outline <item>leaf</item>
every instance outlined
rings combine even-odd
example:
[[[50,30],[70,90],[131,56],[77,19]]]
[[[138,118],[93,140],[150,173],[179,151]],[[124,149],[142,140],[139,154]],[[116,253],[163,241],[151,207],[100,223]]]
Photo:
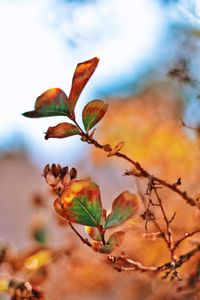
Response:
[[[37,230],[33,233],[33,236],[36,242],[37,242],[42,245],[46,244],[47,240],[47,233],[46,228],[41,228]]]
[[[35,110],[23,113],[24,116],[31,118],[47,117],[52,116],[61,116],[59,115],[69,116],[69,108],[68,99],[66,95],[61,89],[57,88],[51,88],[46,91],[37,98],[35,104]]]
[[[52,138],[64,138],[75,135],[79,135],[80,133],[79,129],[74,125],[69,123],[63,122],[65,123],[60,123],[57,125],[53,127],[49,127],[46,133],[45,138],[45,139]]]
[[[90,237],[92,239],[96,241],[102,241],[102,238],[100,233],[98,229],[98,228],[95,227],[85,226],[85,230],[86,232]]]
[[[127,191],[123,191],[114,201],[112,207],[112,212],[108,215],[104,228],[107,228],[114,227],[123,223],[132,217],[137,211],[139,207],[138,200],[137,196]]]
[[[108,254],[112,252],[115,248],[121,245],[123,241],[125,236],[125,232],[121,231],[117,231],[112,234],[108,240],[105,245],[100,248],[99,252]]]
[[[52,260],[52,254],[50,250],[46,249],[42,249],[27,257],[24,262],[24,267],[29,270],[38,270],[44,266],[48,265]]]
[[[86,131],[90,130],[93,127],[102,119],[107,110],[108,106],[105,102],[101,100],[96,99],[91,101],[84,107],[83,111],[82,116],[83,123]]]
[[[96,56],[95,58],[88,60],[78,64],[75,70],[74,75],[72,81],[72,85],[71,90],[69,96],[69,108],[70,114],[72,114],[73,116],[75,106],[80,95],[85,86],[90,78],[94,72],[98,64],[99,60]]]
[[[101,221],[102,209],[99,186],[93,182],[89,180],[84,179],[82,180],[78,180],[71,183],[64,191],[61,196],[60,202],[63,208],[64,213],[66,217],[69,221],[84,225],[95,227],[99,226]]]
[[[88,235],[95,241],[102,241],[102,237],[97,227],[95,227],[85,226],[85,230]],[[103,209],[102,210],[101,222],[100,222],[102,226],[104,226],[106,219],[106,211],[107,210]]]

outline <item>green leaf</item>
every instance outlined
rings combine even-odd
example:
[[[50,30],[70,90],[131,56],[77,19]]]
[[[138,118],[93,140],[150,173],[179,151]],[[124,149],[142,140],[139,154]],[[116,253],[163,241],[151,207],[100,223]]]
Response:
[[[63,208],[64,214],[69,221],[84,225],[95,227],[99,226],[101,221],[102,211],[102,206],[101,202],[99,186],[93,182],[89,180],[78,180],[71,183],[64,191],[61,196],[60,202]]]
[[[121,231],[117,231],[112,234],[108,240],[105,245],[100,248],[99,252],[107,254],[111,253],[115,248],[121,245],[123,241],[125,236],[125,232]]]
[[[102,241],[102,237],[97,227],[95,227],[85,226],[85,230],[86,232],[90,237],[92,239],[95,241]],[[104,209],[102,209],[102,213],[101,220],[100,222],[101,226],[104,226],[106,219],[106,210]]]
[[[57,125],[53,127],[49,127],[46,133],[45,138],[45,139],[52,138],[64,138],[75,135],[79,135],[80,133],[79,129],[74,125],[69,123],[63,122],[65,123],[60,123]]]
[[[112,212],[108,215],[104,228],[114,227],[119,225],[123,223],[132,217],[137,211],[139,207],[138,201],[138,197],[134,194],[131,193],[127,191],[123,191],[114,201],[112,207]]]
[[[99,60],[96,56],[95,58],[88,60],[78,64],[75,70],[74,75],[72,81],[72,85],[71,90],[69,96],[69,108],[70,114],[72,114],[73,116],[75,106],[80,95],[85,86],[90,78],[94,72],[98,64]]]
[[[91,101],[84,107],[82,115],[83,123],[86,131],[87,131],[94,127],[103,117],[107,110],[108,106],[105,102],[101,100],[96,99]]]
[[[61,89],[57,88],[51,88],[46,91],[37,98],[35,104],[35,110],[23,113],[24,116],[31,118],[47,117],[52,116],[61,116],[59,115],[69,116],[69,106],[68,99],[66,95]]]
[[[33,236],[35,240],[36,241],[40,244],[44,245],[45,243],[46,245],[47,239],[47,233],[46,228],[41,228],[37,230],[33,233]]]

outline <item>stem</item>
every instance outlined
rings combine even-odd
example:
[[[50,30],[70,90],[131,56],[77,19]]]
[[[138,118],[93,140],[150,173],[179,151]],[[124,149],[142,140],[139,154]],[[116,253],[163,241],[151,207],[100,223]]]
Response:
[[[166,230],[168,238],[167,243],[168,249],[169,249],[172,261],[176,261],[176,259],[174,251],[175,250],[174,245],[172,231],[170,227],[170,221],[172,220],[168,220],[167,216],[165,212],[165,210],[163,206],[162,201],[158,193],[156,188],[154,187],[153,189],[157,198],[159,205],[160,208],[166,225]]]
[[[75,118],[75,117],[71,119],[80,131],[83,136],[87,135],[86,134],[82,129],[78,123],[77,122]]]
[[[102,242],[105,247],[106,242],[105,241],[105,236],[104,238],[105,231],[102,226],[103,225],[98,226],[97,228],[101,236]]]
[[[160,266],[155,267],[153,266],[147,267],[143,265],[139,262],[137,262],[131,259],[127,258],[122,255],[117,257],[109,255],[108,258],[110,261],[114,263],[118,261],[122,261],[131,266],[129,267],[122,267],[124,266],[117,267],[115,268],[119,271],[130,271],[137,270],[143,272],[161,272],[169,270],[172,270],[168,273],[170,273],[178,268],[179,268],[192,257],[198,252],[200,251],[200,245],[199,243],[196,247],[182,255],[177,258],[176,262],[168,262]]]
[[[91,243],[88,241],[88,239],[82,237],[80,234],[75,228],[70,221],[67,221],[67,222],[71,228],[79,238],[82,242],[90,247],[92,247]]]
[[[174,249],[175,249],[186,239],[192,236],[197,233],[200,233],[200,229],[196,229],[198,230],[194,230],[193,232],[189,233],[185,233],[185,235],[174,243]]]

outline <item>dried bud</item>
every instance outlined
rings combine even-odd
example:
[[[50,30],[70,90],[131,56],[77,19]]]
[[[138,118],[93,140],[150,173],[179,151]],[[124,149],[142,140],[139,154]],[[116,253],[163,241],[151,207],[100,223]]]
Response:
[[[33,297],[35,297],[35,299],[42,300],[44,300],[44,297],[42,292],[37,288],[33,287],[32,290]]]
[[[51,173],[56,177],[58,177],[60,175],[61,171],[61,166],[59,164],[55,165],[57,164],[52,164],[51,169]]]
[[[64,187],[63,182],[62,182],[59,180],[58,184],[53,188],[54,192],[59,195],[61,195],[62,191],[63,193]]]
[[[61,177],[63,178],[68,172],[68,166],[66,166],[62,168],[61,171]]]
[[[57,185],[58,184],[60,180],[59,177],[55,178],[55,176],[50,173],[51,174],[49,174],[46,176],[46,180],[49,186],[53,187]]]
[[[69,166],[66,166],[62,168],[60,165],[61,164],[55,164],[55,163],[51,165],[52,166],[46,165],[43,172],[43,176],[45,177],[46,181],[50,187],[52,187],[54,192],[58,195],[60,196],[64,189],[70,184],[71,180],[75,179],[77,176],[77,171],[75,168],[71,168],[70,173],[68,167]]]
[[[82,136],[81,139],[81,141],[85,141],[83,142],[87,141],[87,138],[84,136]]]
[[[105,144],[103,147],[103,150],[106,152],[110,152],[112,149],[110,145],[109,144]]]
[[[67,174],[63,177],[62,181],[62,185],[63,184],[65,188],[68,186],[71,180],[70,176],[71,175]]]
[[[126,170],[124,173],[124,175],[130,176],[131,175],[138,177],[142,177],[142,175],[140,171],[139,171],[134,167],[132,168],[130,169],[132,170]]]
[[[46,179],[47,174],[51,173],[50,172],[50,168],[49,164],[47,164],[44,169],[43,171],[43,175]]]
[[[71,168],[70,172],[69,173],[71,180],[77,177],[77,172],[76,168]]]

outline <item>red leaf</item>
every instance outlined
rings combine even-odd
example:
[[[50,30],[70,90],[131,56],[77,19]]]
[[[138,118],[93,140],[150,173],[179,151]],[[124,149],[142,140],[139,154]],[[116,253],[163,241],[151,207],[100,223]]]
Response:
[[[61,89],[57,88],[51,88],[46,91],[37,98],[35,104],[35,110],[24,113],[23,115],[30,118],[48,117],[51,116],[69,116],[69,108],[68,99],[66,95]]]
[[[95,227],[99,226],[101,221],[102,211],[102,207],[100,195],[100,191],[99,186],[90,180],[86,179],[78,180],[71,183],[63,192],[61,196],[60,202],[69,221],[88,226]]]
[[[74,125],[69,123],[63,122],[65,123],[60,123],[57,125],[53,127],[49,127],[45,136],[45,139],[52,138],[63,138],[71,136],[80,134],[79,129]]]
[[[78,64],[75,70],[74,75],[72,81],[72,85],[71,90],[69,96],[69,110],[71,115],[75,114],[74,113],[74,109],[78,99],[82,91],[90,78],[94,72],[98,64],[99,60],[96,56],[95,58],[88,60]]]
[[[112,212],[108,216],[106,220],[105,227],[106,228],[114,227],[119,225],[123,223],[132,217],[137,211],[139,207],[138,198],[136,195],[131,193],[127,191],[123,191],[114,201],[112,207]]]
[[[102,119],[107,110],[108,106],[105,102],[101,100],[96,99],[91,101],[84,107],[82,115],[83,123],[86,131],[90,130],[93,127]]]

